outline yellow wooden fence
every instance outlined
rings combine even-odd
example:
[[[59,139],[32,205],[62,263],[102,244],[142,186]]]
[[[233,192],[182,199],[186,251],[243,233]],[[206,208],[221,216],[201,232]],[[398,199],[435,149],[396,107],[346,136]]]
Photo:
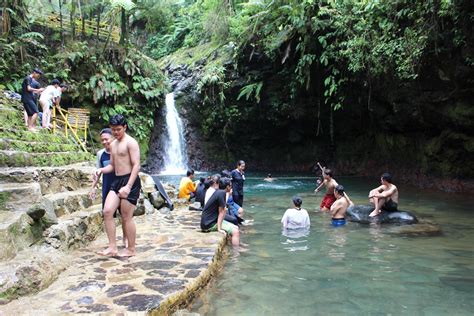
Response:
[[[62,132],[67,137],[71,134],[84,151],[87,152],[88,151],[86,147],[87,139],[87,133],[89,128],[90,122],[90,111],[86,109],[76,108],[70,108],[66,110],[54,106],[52,110],[52,123],[53,127],[52,129],[53,133]]]
[[[110,29],[110,25],[105,22],[100,22],[98,27],[96,21],[86,20],[84,22],[84,29],[86,36],[97,36],[97,33],[100,38],[106,39],[109,35],[111,40],[118,43],[120,39],[120,29],[114,26]],[[61,25],[61,18],[59,14],[53,12],[47,15],[39,13],[34,13],[35,23],[43,26],[60,29]],[[73,19],[72,22],[69,16],[63,14],[62,19],[63,31],[70,33],[72,29],[72,25],[75,24],[75,27],[77,34],[81,34],[82,30],[82,18]]]

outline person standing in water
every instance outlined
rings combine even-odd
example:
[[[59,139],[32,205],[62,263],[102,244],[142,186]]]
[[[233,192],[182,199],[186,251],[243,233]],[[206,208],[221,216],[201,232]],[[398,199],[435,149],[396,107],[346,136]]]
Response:
[[[292,200],[293,202],[294,208],[290,208],[286,210],[281,220],[282,225],[284,229],[289,229],[308,228],[310,225],[310,219],[307,211],[301,208],[302,200],[299,196],[295,196]]]
[[[343,185],[336,185],[334,192],[336,199],[336,201],[331,205],[330,212],[332,216],[332,225],[336,227],[346,225],[345,215],[349,206],[355,205],[353,203],[345,192]]]
[[[141,188],[141,184],[138,175],[140,168],[140,152],[138,142],[126,133],[127,127],[127,123],[123,115],[118,114],[111,117],[109,123],[113,135],[115,139],[111,144],[111,160],[108,166],[99,169],[95,172],[98,177],[102,174],[114,172],[116,177],[111,186],[105,202],[104,211],[104,221],[109,243],[109,247],[98,253],[107,256],[113,256],[117,255],[127,257],[134,256],[136,253],[135,245],[136,233],[136,228],[133,219],[133,213],[139,198]],[[115,222],[113,216],[115,212],[120,207],[122,218],[122,224],[127,236],[128,245],[123,251],[117,253]]]
[[[326,193],[320,205],[320,210],[324,212],[328,212],[330,209],[333,203],[335,202],[336,198],[334,194],[334,190],[335,188],[338,184],[333,177],[333,173],[331,169],[324,168],[323,171],[323,176],[324,180],[315,190],[316,193],[320,191],[323,186],[326,186]]]
[[[245,168],[245,163],[242,159],[237,162],[237,168],[235,169],[231,172],[232,182],[232,193],[233,201],[239,205],[241,207],[243,207],[244,193],[244,188],[243,190],[245,178],[244,172]]]
[[[388,173],[384,173],[381,177],[381,186],[374,189],[369,192],[369,202],[374,205],[375,209],[369,214],[370,217],[374,217],[380,214],[382,210],[389,212],[394,212],[398,210],[399,194],[397,187],[392,183],[392,176]]]

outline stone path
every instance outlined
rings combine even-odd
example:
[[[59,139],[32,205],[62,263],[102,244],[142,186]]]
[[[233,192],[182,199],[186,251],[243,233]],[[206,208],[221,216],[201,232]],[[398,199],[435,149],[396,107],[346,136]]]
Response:
[[[178,207],[166,215],[157,211],[155,213],[136,217],[137,229],[137,256],[130,258],[105,257],[95,254],[107,245],[105,233],[88,247],[71,252],[68,258],[62,258],[71,262],[69,268],[53,283],[45,290],[33,296],[20,298],[5,305],[0,305],[0,315],[47,315],[84,313],[129,314],[140,315],[152,310],[165,314],[183,305],[196,295],[196,291],[205,285],[219,264],[219,259],[223,254],[225,247],[225,238],[217,233],[203,233],[199,231],[200,213],[189,211],[182,207]],[[117,227],[118,239],[121,239],[121,229]]]

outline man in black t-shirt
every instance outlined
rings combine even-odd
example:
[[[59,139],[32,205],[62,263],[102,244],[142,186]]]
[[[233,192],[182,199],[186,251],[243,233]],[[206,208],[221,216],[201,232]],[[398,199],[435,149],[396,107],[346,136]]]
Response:
[[[34,81],[39,79],[39,78],[43,73],[40,69],[35,68],[30,75],[26,76],[23,81],[22,86],[22,97],[21,99],[25,109],[28,117],[27,123],[29,131],[36,131],[35,126],[36,128],[36,121],[39,112],[38,108],[34,94],[40,94],[45,88],[34,88]]]
[[[218,184],[214,183],[216,190],[206,203],[203,208],[201,220],[201,229],[206,232],[215,231],[221,232],[225,235],[230,235],[232,238],[232,242],[233,246],[238,246],[240,242],[239,230],[237,226],[226,221],[224,219],[226,212],[226,193],[231,191],[231,182],[229,178],[221,178]]]

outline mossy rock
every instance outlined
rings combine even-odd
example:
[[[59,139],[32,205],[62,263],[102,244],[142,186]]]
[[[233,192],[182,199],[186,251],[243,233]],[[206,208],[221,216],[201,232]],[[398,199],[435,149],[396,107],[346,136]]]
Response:
[[[30,142],[18,140],[14,140],[0,139],[0,150],[5,150],[20,151],[42,153],[55,152],[59,152],[76,151],[78,148],[75,144],[65,144],[49,142]]]
[[[24,124],[23,113],[16,109],[12,109],[3,107],[0,106],[0,121],[2,122],[2,126],[5,127],[10,127],[23,126]]]
[[[60,133],[54,134],[46,130],[40,130],[39,132],[35,133],[29,131],[24,127],[16,129],[12,128],[6,128],[2,126],[0,129],[0,139],[17,140],[25,141],[30,142],[44,142],[62,144],[73,144],[72,139],[67,139],[64,135]]]
[[[94,156],[87,152],[67,152],[45,153],[31,153],[20,151],[0,151],[0,166],[14,167],[37,166],[59,166],[68,165],[74,163],[93,160]]]

